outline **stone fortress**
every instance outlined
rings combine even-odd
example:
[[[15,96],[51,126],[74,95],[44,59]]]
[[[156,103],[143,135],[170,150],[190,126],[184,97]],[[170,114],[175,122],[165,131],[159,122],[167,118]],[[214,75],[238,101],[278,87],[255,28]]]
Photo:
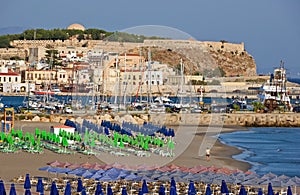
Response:
[[[159,47],[176,52],[185,56],[190,60],[194,70],[201,70],[205,67],[209,69],[214,69],[219,66],[226,72],[226,76],[237,76],[241,75],[246,76],[256,76],[256,65],[254,60],[251,55],[246,52],[244,47],[244,43],[211,42],[207,41],[185,40],[146,40],[142,43],[116,42],[111,42],[103,40],[84,40],[78,41],[76,38],[71,40],[15,40],[10,43],[15,48],[9,49],[0,49],[0,57],[5,57],[7,58],[16,55],[20,56],[21,58],[27,56],[30,52],[30,48],[38,48],[38,57],[39,59],[45,55],[45,52],[49,47],[57,49],[61,53],[73,52],[85,55],[90,51],[96,48],[107,52],[124,53],[135,48],[144,47]]]

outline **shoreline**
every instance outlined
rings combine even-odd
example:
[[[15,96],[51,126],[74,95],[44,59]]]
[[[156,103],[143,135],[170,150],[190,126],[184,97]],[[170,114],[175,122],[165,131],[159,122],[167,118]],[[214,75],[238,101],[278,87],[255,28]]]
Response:
[[[240,170],[246,172],[251,168],[251,164],[231,158],[233,155],[240,154],[243,150],[221,143],[220,139],[215,140],[215,136],[219,133],[223,133],[248,130],[244,127],[223,126],[220,132],[213,127],[206,138],[205,136],[208,127],[198,126],[194,136],[185,150],[174,159],[170,159],[170,161],[164,165],[174,165],[186,167],[203,166],[207,167],[226,168],[233,170]],[[39,171],[38,168],[45,167],[48,163],[56,160],[62,162],[66,162],[79,164],[88,162],[89,163],[108,164],[103,161],[96,156],[89,156],[77,153],[71,155],[57,154],[49,151],[45,149],[43,154],[32,154],[21,151],[15,154],[10,154],[0,153],[1,162],[0,163],[1,168],[0,173],[0,178],[5,181],[9,181],[22,175],[23,176],[28,173],[33,176],[56,177],[57,175],[52,173],[52,174],[45,171]],[[60,123],[27,122],[23,121],[17,121],[15,127],[17,129],[21,129],[25,132],[29,131],[34,132],[36,128],[48,130],[51,125],[56,125]],[[211,156],[210,161],[206,161],[205,156],[198,156],[199,145],[202,141],[215,142],[211,150]],[[152,156],[143,160],[144,164],[147,162],[147,164],[152,162],[155,163],[161,158]],[[184,143],[186,138],[184,136],[180,136],[176,141],[178,145],[175,149],[181,147],[180,143]],[[189,127],[184,127],[184,133],[190,133],[196,129]],[[114,156],[108,155],[109,159],[115,162],[120,162]],[[130,165],[130,161],[126,162]]]

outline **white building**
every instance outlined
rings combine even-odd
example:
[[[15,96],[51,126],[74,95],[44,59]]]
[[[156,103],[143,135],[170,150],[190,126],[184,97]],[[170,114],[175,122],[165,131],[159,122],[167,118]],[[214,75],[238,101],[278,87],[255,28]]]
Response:
[[[150,85],[163,85],[163,75],[162,71],[152,71],[146,70],[144,73],[144,84],[148,85],[152,84]]]

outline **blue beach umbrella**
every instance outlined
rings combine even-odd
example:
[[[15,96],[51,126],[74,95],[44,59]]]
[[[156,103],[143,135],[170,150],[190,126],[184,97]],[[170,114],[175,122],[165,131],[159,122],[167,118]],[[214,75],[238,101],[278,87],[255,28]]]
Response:
[[[24,185],[24,189],[30,189],[31,188],[31,184],[30,181],[29,174],[26,174],[25,179]]]
[[[39,176],[38,181],[36,188],[36,192],[44,193],[44,186],[42,181],[42,177],[41,179]]]
[[[239,192],[239,195],[247,195],[247,193],[244,186],[242,185]]]
[[[50,195],[59,195],[59,193],[55,182],[52,182],[50,191]]]
[[[262,188],[259,188],[258,191],[258,195],[263,195],[263,193]]]
[[[97,184],[97,185],[95,193],[95,195],[103,195],[103,192],[102,187],[99,181]]]
[[[86,195],[86,191],[84,187],[81,192],[81,195]]]
[[[78,178],[77,185],[77,192],[81,192],[83,188],[83,184],[81,178]]]
[[[0,195],[6,195],[6,192],[5,187],[3,181],[4,180],[0,180]]]
[[[31,195],[31,193],[30,189],[25,189],[25,195]]]
[[[111,187],[109,183],[107,186],[107,195],[113,195],[113,192]]]
[[[292,195],[292,191],[290,186],[288,186],[287,193],[287,195]]]
[[[188,190],[188,194],[191,195],[195,195],[197,193],[195,187],[194,182],[192,181],[190,181]]]
[[[159,195],[166,195],[165,190],[165,189],[164,185],[160,185],[159,191]]]
[[[69,181],[68,181],[65,188],[64,195],[71,195],[71,186]]]
[[[170,186],[173,186],[175,189],[176,192],[176,183],[174,177],[171,178]]]
[[[139,187],[138,195],[143,195],[142,189],[140,188]]]
[[[274,195],[273,189],[272,188],[272,184],[270,183],[268,183],[268,190],[267,195]]]
[[[226,180],[222,180],[221,189],[221,193],[224,194],[228,195],[229,193],[227,185],[225,181]]]
[[[122,188],[122,193],[121,191],[122,195],[127,195],[127,190],[125,186],[123,187]]]
[[[170,186],[170,195],[177,195],[176,188],[174,186]]]
[[[16,191],[14,183],[12,183],[11,186],[9,195],[16,195]]]
[[[144,193],[148,193],[149,192],[148,187],[146,181],[147,180],[143,180],[142,189],[143,194]]]
[[[206,191],[205,190],[205,195],[211,195],[212,194],[210,186],[210,184],[207,184]]]

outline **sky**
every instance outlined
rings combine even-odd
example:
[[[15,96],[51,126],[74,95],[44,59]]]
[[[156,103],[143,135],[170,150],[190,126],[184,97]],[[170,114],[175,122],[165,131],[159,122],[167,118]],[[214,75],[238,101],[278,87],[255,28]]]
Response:
[[[283,60],[288,73],[288,77],[300,77],[300,0],[253,0],[249,1],[243,0],[156,0],[147,1],[139,0],[120,0],[108,1],[98,0],[87,0],[83,1],[75,0],[53,0],[49,1],[33,0],[3,0],[0,9],[0,28],[11,27],[42,28],[48,29],[59,28],[65,28],[71,24],[75,23],[79,23],[83,25],[87,28],[97,28],[109,31],[121,31],[139,26],[148,25],[152,25],[165,26],[183,32],[200,41],[216,41],[225,40],[229,42],[237,43],[244,42],[246,51],[252,55],[256,62],[258,74],[267,74],[273,71],[274,68],[279,66],[281,60]]]

